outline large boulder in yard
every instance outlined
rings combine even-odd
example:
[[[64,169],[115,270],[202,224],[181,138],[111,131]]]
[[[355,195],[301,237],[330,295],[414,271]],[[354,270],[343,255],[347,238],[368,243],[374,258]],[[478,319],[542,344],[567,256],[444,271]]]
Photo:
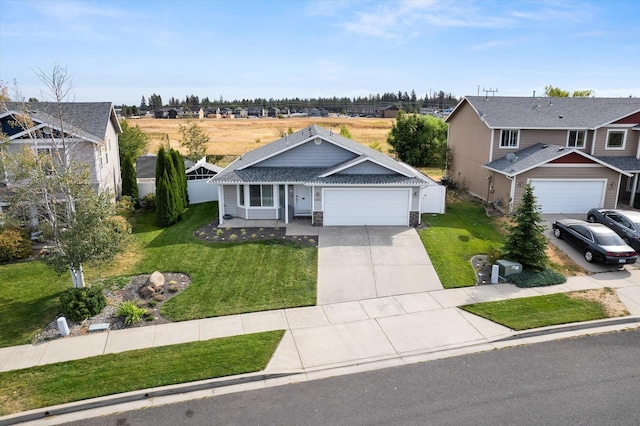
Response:
[[[147,281],[147,285],[151,287],[156,291],[164,286],[165,282],[165,279],[163,274],[157,271],[155,271],[148,277]]]
[[[153,297],[156,293],[156,292],[152,286],[148,285],[142,285],[138,291],[139,295],[144,299],[149,299]]]

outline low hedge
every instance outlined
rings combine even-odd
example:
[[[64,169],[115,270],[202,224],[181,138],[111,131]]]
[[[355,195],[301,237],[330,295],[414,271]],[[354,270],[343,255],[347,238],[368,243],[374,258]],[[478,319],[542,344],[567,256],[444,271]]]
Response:
[[[547,286],[562,284],[566,282],[566,278],[561,274],[553,269],[544,269],[546,270],[533,272],[534,271],[524,271],[520,273],[509,276],[509,281],[517,286],[517,287],[524,288]]]

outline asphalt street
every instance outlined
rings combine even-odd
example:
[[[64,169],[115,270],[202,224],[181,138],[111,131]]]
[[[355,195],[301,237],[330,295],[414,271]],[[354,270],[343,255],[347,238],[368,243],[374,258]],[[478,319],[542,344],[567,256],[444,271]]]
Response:
[[[70,425],[150,425],[159,426],[192,425],[364,425],[383,424],[406,425],[450,425],[543,424],[588,425],[637,424],[640,414],[638,399],[640,368],[640,331],[636,330],[555,341],[492,351],[380,370],[195,400],[75,422]]]

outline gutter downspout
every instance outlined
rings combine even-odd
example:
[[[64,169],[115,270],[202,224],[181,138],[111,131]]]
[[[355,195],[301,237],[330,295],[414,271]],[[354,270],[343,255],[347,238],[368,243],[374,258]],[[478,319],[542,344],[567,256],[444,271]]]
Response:
[[[509,214],[513,214],[513,208],[515,193],[515,176],[504,175],[511,181],[510,195],[509,206]]]

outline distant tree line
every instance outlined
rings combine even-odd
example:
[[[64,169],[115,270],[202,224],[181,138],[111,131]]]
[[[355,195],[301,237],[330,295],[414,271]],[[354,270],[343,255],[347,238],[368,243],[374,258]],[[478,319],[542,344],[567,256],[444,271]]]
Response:
[[[449,93],[437,91],[419,98],[413,89],[411,93],[399,91],[380,94],[374,94],[364,97],[299,98],[267,99],[263,98],[226,100],[221,97],[213,100],[208,97],[201,98],[195,95],[187,95],[184,99],[170,98],[168,102],[164,103],[161,96],[154,93],[147,98],[143,95],[139,106],[140,111],[153,111],[171,107],[185,109],[196,112],[202,107],[224,108],[249,107],[262,107],[267,109],[272,107],[282,109],[286,108],[297,111],[307,108],[322,108],[333,113],[367,113],[372,111],[376,108],[394,105],[409,113],[419,112],[421,108],[427,108],[441,110],[453,107],[458,103],[459,99]]]

